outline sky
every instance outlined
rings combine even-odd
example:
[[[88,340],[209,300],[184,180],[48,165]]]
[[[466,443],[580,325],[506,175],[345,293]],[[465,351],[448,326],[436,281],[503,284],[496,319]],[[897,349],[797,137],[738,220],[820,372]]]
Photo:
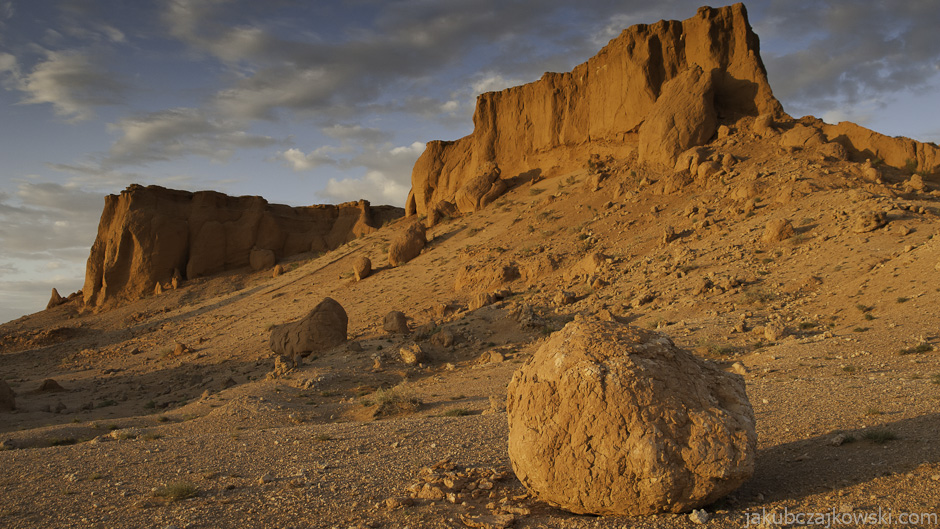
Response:
[[[536,80],[546,71],[566,71],[589,58],[629,25],[692,17],[704,0],[579,0],[262,0],[0,0],[0,323],[43,309],[54,286],[64,296],[81,288],[86,262],[106,195],[118,193],[132,183],[195,190],[212,189],[235,195],[261,195],[271,202],[297,206],[367,198],[374,204],[404,205],[413,164],[429,139],[456,139],[470,133],[476,95]],[[934,0],[759,0],[746,3],[774,92],[792,116],[814,115],[831,122],[850,120],[886,134],[940,143],[940,4]]]

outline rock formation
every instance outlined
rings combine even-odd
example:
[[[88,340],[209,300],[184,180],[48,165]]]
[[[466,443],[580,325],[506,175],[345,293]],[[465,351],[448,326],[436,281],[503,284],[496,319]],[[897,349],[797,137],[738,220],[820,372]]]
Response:
[[[705,91],[719,117],[731,118],[741,115],[783,115],[782,107],[773,96],[759,52],[759,40],[749,25],[743,4],[716,9],[702,7],[695,16],[684,21],[661,21],[650,25],[640,24],[625,30],[595,56],[567,73],[546,73],[539,81],[479,96],[473,119],[474,133],[455,141],[431,141],[417,162],[412,173],[412,188],[406,208],[408,214],[424,214],[441,200],[452,201],[462,187],[483,173],[486,165],[498,164],[503,179],[513,178],[543,167],[558,166],[561,170],[581,167],[589,152],[610,150],[610,143],[624,145],[651,114],[667,82],[686,73],[690,68],[701,68]]]
[[[446,216],[478,210],[503,193],[510,183],[539,178],[545,169],[557,174],[578,169],[591,157],[611,155],[625,157],[635,152],[640,162],[672,167],[682,152],[713,139],[721,123],[734,124],[742,118],[754,118],[748,125],[754,133],[767,139],[783,131],[780,144],[790,148],[814,147],[834,158],[877,159],[891,166],[935,174],[940,168],[940,147],[904,138],[887,137],[846,121],[832,126],[814,118],[803,118],[795,127],[772,93],[760,55],[759,39],[750,27],[743,4],[719,8],[701,7],[695,16],[683,21],[663,21],[629,27],[594,56],[568,73],[547,73],[537,82],[479,95],[473,119],[474,131],[457,141],[430,141],[414,167],[406,211],[408,215],[427,215],[430,227]],[[702,166],[691,175],[701,183],[722,167],[716,163]],[[775,119],[781,119],[782,131],[775,128]]]
[[[51,297],[47,304],[46,308],[47,310],[67,302],[67,299],[61,297],[56,288],[53,288],[51,292]]]
[[[153,292],[156,283],[170,281],[175,272],[188,279],[249,265],[254,250],[255,256],[252,265],[266,268],[273,265],[270,260],[310,251],[327,251],[374,230],[385,222],[402,216],[402,209],[389,206],[372,207],[364,200],[336,205],[299,207],[271,204],[257,196],[233,197],[212,191],[190,192],[151,186],[132,185],[120,194],[107,196],[97,235],[87,262],[83,296],[86,306],[109,307],[121,302],[138,299]]]
[[[684,512],[713,502],[741,485],[753,474],[756,454],[755,419],[741,376],[727,372],[676,347],[662,334],[608,321],[574,322],[555,334],[514,375],[508,387],[509,451],[512,466],[522,483],[544,502],[576,513],[642,515],[663,512]]]
[[[280,355],[291,358],[296,363],[298,357],[313,352],[324,350],[339,345],[347,340],[348,317],[342,306],[336,301],[328,297],[320,302],[304,317],[296,321],[276,326],[271,331],[269,344],[272,351]]]

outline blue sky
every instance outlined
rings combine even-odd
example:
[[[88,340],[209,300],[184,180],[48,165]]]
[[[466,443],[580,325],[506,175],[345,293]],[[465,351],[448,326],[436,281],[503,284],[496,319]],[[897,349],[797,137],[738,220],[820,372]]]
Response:
[[[302,205],[359,199],[402,206],[409,187],[411,167],[428,139],[456,139],[469,133],[475,95],[538,79],[544,71],[566,71],[588,58],[630,24],[691,17],[702,1],[588,0],[577,2],[550,0],[345,0],[312,2],[297,0],[0,0],[0,322],[42,309],[53,286],[64,295],[79,289],[105,194],[117,193],[131,183],[262,196],[273,202]],[[940,141],[940,5],[932,0],[832,0],[765,0],[746,3],[775,94],[793,116],[812,114],[833,122],[849,119],[889,135],[905,135],[924,141]]]

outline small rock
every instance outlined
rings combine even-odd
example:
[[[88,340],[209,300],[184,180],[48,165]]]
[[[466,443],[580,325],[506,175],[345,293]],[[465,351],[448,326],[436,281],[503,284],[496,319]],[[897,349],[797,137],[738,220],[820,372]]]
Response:
[[[383,327],[386,332],[393,334],[409,334],[410,331],[408,327],[407,318],[401,311],[392,311],[387,313],[383,321]]]
[[[285,269],[284,268],[281,264],[278,264],[274,266],[272,273],[272,278],[276,278],[285,273]]]
[[[573,292],[563,290],[556,293],[553,299],[554,306],[563,306],[568,305],[574,303],[577,297]]]
[[[740,362],[735,362],[731,368],[732,372],[741,375],[746,375],[749,371],[745,365]]]
[[[708,522],[710,518],[710,514],[703,509],[697,509],[690,512],[689,518],[693,523],[700,524],[704,524]]]
[[[886,225],[887,221],[887,217],[885,213],[881,211],[870,211],[860,213],[856,219],[853,226],[853,231],[856,233],[865,233],[873,231]]]
[[[840,433],[830,438],[828,444],[832,446],[840,446],[846,442],[847,438],[845,434]]]
[[[259,478],[258,483],[261,484],[265,484],[270,483],[274,481],[274,477],[270,474],[265,474]]]
[[[416,365],[425,361],[425,353],[419,344],[415,343],[408,346],[402,347],[399,352],[403,362],[407,365]]]
[[[795,232],[792,225],[788,219],[774,219],[765,225],[765,230],[762,236],[762,241],[766,244],[773,244],[789,238],[795,235]]]

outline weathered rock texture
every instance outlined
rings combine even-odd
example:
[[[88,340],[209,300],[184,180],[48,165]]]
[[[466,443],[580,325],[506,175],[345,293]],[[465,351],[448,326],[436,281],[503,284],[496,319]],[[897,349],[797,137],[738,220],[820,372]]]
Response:
[[[509,452],[513,468],[524,485],[546,503],[577,513],[641,515],[662,512],[682,512],[714,502],[746,481],[754,471],[756,444],[754,413],[746,395],[743,379],[676,347],[665,335],[613,322],[573,322],[554,334],[514,376],[508,388]]]
[[[86,305],[108,307],[124,301],[138,299],[153,292],[156,283],[170,281],[176,269],[188,279],[248,265],[253,248],[257,255],[271,251],[275,259],[310,251],[327,251],[374,230],[385,222],[403,215],[403,209],[389,206],[372,207],[365,200],[335,205],[296,207],[272,204],[257,196],[234,197],[211,191],[191,192],[166,189],[161,187],[132,185],[120,194],[106,197],[97,235],[87,262],[83,295]],[[254,264],[270,265],[269,255]]]
[[[650,25],[640,24],[625,30],[595,56],[567,73],[546,73],[539,81],[497,92],[484,93],[478,97],[472,134],[455,141],[431,141],[417,162],[412,173],[412,188],[406,208],[408,214],[424,214],[441,200],[452,200],[464,185],[485,172],[483,168],[495,162],[506,180],[543,167],[559,166],[560,170],[579,168],[590,153],[604,151],[611,142],[622,144],[647,120],[667,82],[693,68],[700,68],[712,86],[704,92],[713,96],[712,104],[719,115],[782,115],[782,108],[771,92],[760,56],[758,36],[751,30],[743,4],[716,9],[702,7],[695,16],[684,21],[661,21]]]
[[[271,330],[270,339],[270,348],[280,355],[296,359],[298,355],[324,350],[344,343],[347,339],[348,318],[347,314],[341,305],[331,298],[326,297],[302,319],[296,321],[276,326]]]
[[[413,222],[391,242],[388,252],[388,256],[389,264],[394,267],[404,264],[418,256],[427,244],[425,225],[419,222]]]

